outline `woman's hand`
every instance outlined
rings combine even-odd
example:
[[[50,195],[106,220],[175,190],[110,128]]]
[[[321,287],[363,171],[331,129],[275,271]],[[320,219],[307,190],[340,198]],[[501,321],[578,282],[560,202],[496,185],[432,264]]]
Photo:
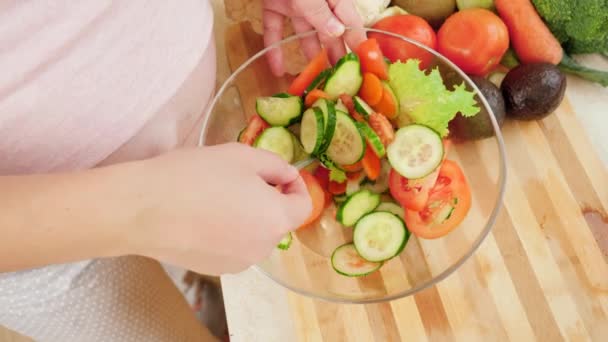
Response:
[[[352,50],[365,39],[364,31],[353,31],[345,33],[345,26],[354,27],[363,27],[363,20],[357,11],[352,0],[264,0],[263,20],[264,24],[264,44],[268,46],[283,39],[283,27],[285,17],[289,17],[296,33],[301,33],[315,29],[319,31],[319,37],[310,36],[301,40],[303,51],[308,59],[312,59],[321,49],[320,42],[327,47],[333,63],[345,53],[344,42],[345,41]],[[280,76],[284,74],[284,63],[281,49],[275,49],[268,53],[269,63],[274,74]],[[344,33],[344,41],[341,39]]]
[[[300,226],[311,212],[311,202],[305,185],[297,170],[272,153],[239,144],[229,144],[220,146],[176,151],[160,157],[141,162],[134,169],[132,184],[141,195],[136,216],[129,233],[128,242],[134,253],[147,256],[202,273],[215,275],[240,271],[266,258],[286,233]],[[281,192],[273,184],[283,188]]]

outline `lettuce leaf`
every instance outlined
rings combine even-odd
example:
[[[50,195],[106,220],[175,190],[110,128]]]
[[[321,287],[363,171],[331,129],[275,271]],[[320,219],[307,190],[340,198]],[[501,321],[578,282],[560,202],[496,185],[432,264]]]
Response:
[[[460,112],[463,116],[468,117],[476,115],[480,110],[474,97],[475,93],[467,90],[464,82],[456,87],[451,91],[446,88],[438,68],[433,69],[428,75],[419,69],[419,60],[411,59],[404,63],[398,62],[390,65],[389,70],[390,85],[394,91],[399,101],[401,110],[400,115],[407,115],[412,122],[425,125],[435,130],[442,136],[447,136],[449,132],[448,127],[449,122]]]

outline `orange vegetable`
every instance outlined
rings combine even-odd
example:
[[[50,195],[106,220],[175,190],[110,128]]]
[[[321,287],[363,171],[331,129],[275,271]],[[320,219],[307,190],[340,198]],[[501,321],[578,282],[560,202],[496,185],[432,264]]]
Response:
[[[309,194],[311,198],[313,208],[311,214],[305,222],[299,229],[306,227],[317,220],[321,215],[325,207],[325,192],[315,177],[306,170],[301,170],[300,173],[307,187]]]
[[[238,140],[241,143],[249,145],[253,145],[256,139],[265,129],[269,127],[268,123],[265,122],[258,114],[252,116],[249,120],[248,124],[244,131],[241,133]]]
[[[359,91],[359,95],[368,105],[372,106],[377,105],[381,101],[383,94],[384,89],[382,85],[381,81],[375,74],[369,73],[364,73],[362,85]]]
[[[306,107],[312,107],[315,102],[321,98],[326,99],[330,99],[330,96],[323,91],[318,89],[314,89],[306,95],[305,102]]]
[[[376,39],[370,38],[360,44],[355,50],[360,60],[361,66],[361,70],[365,73],[372,73],[381,79],[388,80],[388,66],[384,59],[384,56]]]
[[[365,122],[365,118],[355,110],[354,103],[352,97],[346,94],[342,94],[341,96],[340,94],[340,99],[347,108],[350,114],[356,121],[361,122]]]
[[[357,163],[350,165],[341,166],[341,168],[346,172],[350,172],[348,173],[360,171],[363,169],[361,162],[357,162]]]
[[[381,101],[377,104],[372,107],[375,111],[381,113],[389,119],[393,119],[398,115],[397,110],[397,105],[391,91],[383,87],[383,95]]]
[[[381,161],[372,149],[367,145],[364,157],[361,161],[363,168],[367,176],[371,180],[375,180],[379,177],[381,170]]]
[[[363,172],[360,170],[355,172],[350,172],[346,174],[348,180],[356,180],[360,178]]]
[[[530,0],[495,0],[495,7],[508,28],[511,42],[514,49],[521,62],[526,63],[545,62],[550,63],[555,65],[559,64],[563,57],[563,50],[560,44],[539,16]]]
[[[288,89],[288,93],[292,95],[298,96],[302,96],[307,87],[311,84],[318,75],[330,65],[328,55],[326,49],[323,49],[314,59],[310,61],[303,71],[296,77]]]

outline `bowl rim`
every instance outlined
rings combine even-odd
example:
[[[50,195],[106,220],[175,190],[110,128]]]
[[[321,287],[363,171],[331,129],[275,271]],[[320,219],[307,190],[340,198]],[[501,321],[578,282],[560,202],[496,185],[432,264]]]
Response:
[[[484,228],[472,244],[468,252],[464,254],[453,264],[430,279],[409,289],[382,297],[365,299],[356,298],[350,299],[346,298],[326,296],[292,286],[275,277],[257,264],[252,267],[278,284],[298,294],[329,302],[355,304],[366,304],[387,302],[410,296],[437,284],[451,275],[465,263],[478,249],[489,234],[496,222],[499,213],[502,207],[506,189],[507,169],[507,159],[505,143],[495,115],[485,97],[469,76],[445,56],[434,50],[416,41],[395,33],[371,28],[358,28],[346,27],[345,33],[357,30],[361,30],[365,32],[375,32],[403,40],[427,51],[457,72],[474,90],[490,116],[499,150],[499,160],[498,195],[494,203],[494,207]],[[287,37],[264,48],[252,56],[237,68],[223,83],[207,106],[201,125],[198,146],[203,146],[211,114],[222,96],[238,75],[270,50],[281,46],[287,43],[317,34],[316,29]]]

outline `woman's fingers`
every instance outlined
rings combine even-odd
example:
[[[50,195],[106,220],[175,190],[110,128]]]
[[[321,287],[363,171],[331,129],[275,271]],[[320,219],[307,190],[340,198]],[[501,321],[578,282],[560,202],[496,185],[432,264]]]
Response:
[[[307,59],[310,60],[314,58],[321,50],[320,42],[316,35],[310,35],[300,40],[301,47]],[[294,29],[297,34],[302,33],[310,31],[314,29],[312,25],[311,25],[303,18],[298,17],[294,17],[292,20],[292,24]]]
[[[263,14],[264,36],[264,45],[267,47],[283,39],[284,16],[272,10],[265,8]],[[271,50],[266,54],[271,70],[275,76],[281,76],[285,73],[284,68],[283,53],[280,47]]]
[[[357,28],[364,28],[364,23],[363,19],[357,11],[353,2],[353,0],[330,0],[330,5],[337,17],[347,26],[355,29],[355,30],[350,30],[344,34],[344,39],[347,45],[353,50],[362,42],[366,39],[365,31],[356,29]]]

